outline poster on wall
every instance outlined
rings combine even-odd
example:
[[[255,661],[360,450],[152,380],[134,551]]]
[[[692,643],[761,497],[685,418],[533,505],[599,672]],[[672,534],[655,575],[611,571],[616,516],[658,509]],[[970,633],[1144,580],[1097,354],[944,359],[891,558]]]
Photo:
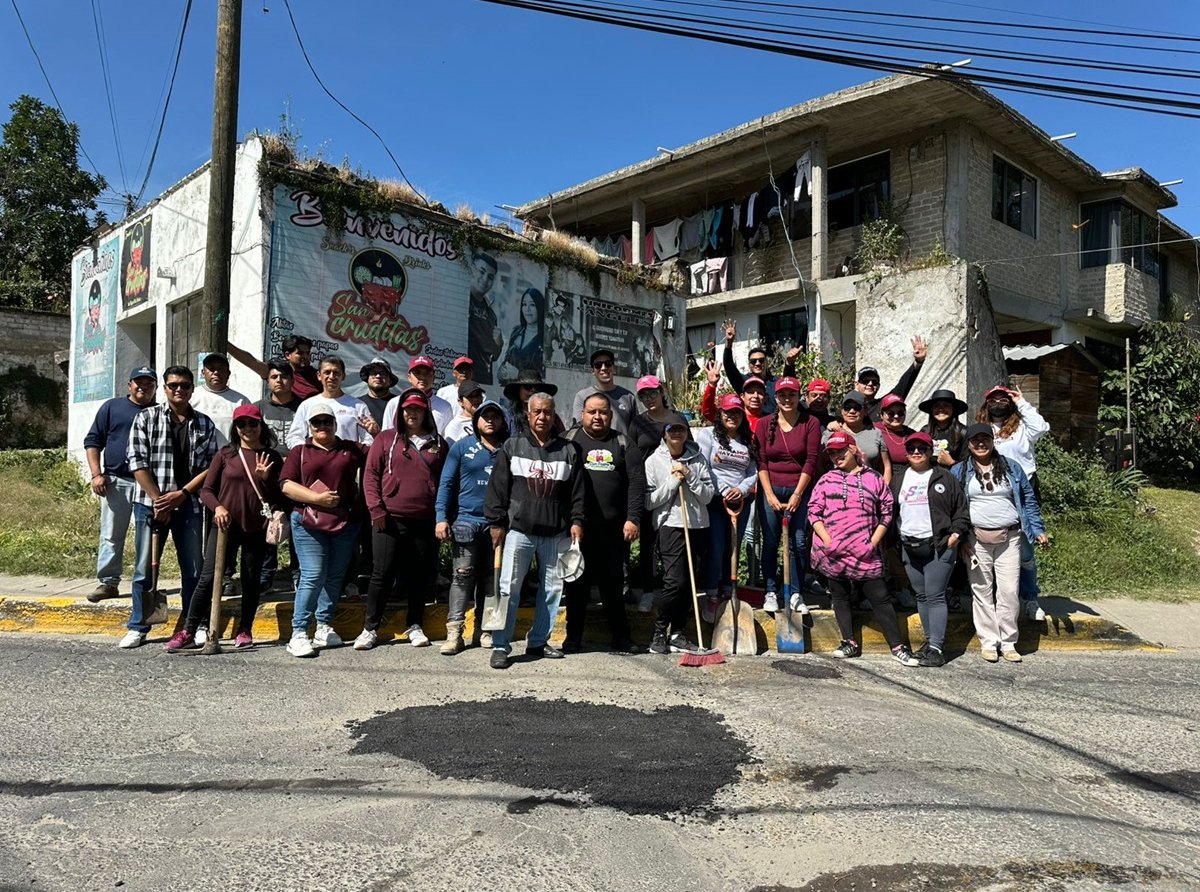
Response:
[[[561,368],[586,368],[589,357],[589,352],[584,342],[582,316],[584,298],[578,295],[550,288],[548,304],[548,317],[546,327],[546,363],[548,367]]]
[[[151,247],[152,217],[147,217],[125,228],[122,247],[120,276],[122,307],[127,310],[144,303],[148,300],[148,294]]]
[[[542,367],[547,268],[518,254],[478,252],[463,254],[447,235],[415,216],[370,217],[347,212],[343,232],[336,237],[328,228],[318,198],[305,190],[277,185],[268,295],[267,355],[280,356],[283,337],[303,334],[314,342],[313,362],[332,354],[346,362],[348,391],[361,390],[356,371],[375,357],[386,359],[403,382],[410,358],[424,353],[437,363],[437,383],[446,382],[453,359],[466,353],[476,360],[476,378],[487,385],[514,379],[530,362]]]
[[[587,297],[581,300],[584,342],[590,351],[605,348],[613,352],[616,362],[615,375],[636,378],[657,373],[662,357],[662,349],[655,328],[656,311]]]
[[[81,402],[111,398],[114,394],[113,386],[116,303],[118,299],[118,266],[120,258],[120,242],[117,236],[99,245],[95,253],[85,253],[75,261],[75,280],[77,284],[73,302],[75,323],[74,354],[72,358],[74,385],[73,402]]]

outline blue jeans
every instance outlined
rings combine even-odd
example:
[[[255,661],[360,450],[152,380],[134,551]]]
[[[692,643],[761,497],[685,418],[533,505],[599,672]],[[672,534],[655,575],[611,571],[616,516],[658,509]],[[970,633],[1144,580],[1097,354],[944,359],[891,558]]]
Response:
[[[101,502],[100,535],[96,574],[99,582],[107,585],[118,586],[122,578],[124,546],[132,515],[134,496],[138,485],[132,480],[107,475],[107,491]]]
[[[167,531],[174,543],[181,574],[181,596],[185,616],[199,577],[202,564],[201,531],[202,512],[190,497],[180,508],[174,510],[166,523],[159,525],[160,532]],[[146,579],[150,575],[153,508],[136,502],[133,506],[136,560],[132,583],[132,609],[127,628],[148,633],[151,627],[142,620],[142,596]]]
[[[957,549],[948,548],[924,558],[914,557],[901,545],[901,554],[910,584],[916,596],[921,623],[928,643],[939,650],[943,649],[948,616],[946,592],[957,558]]]
[[[1019,596],[1021,601],[1037,600],[1040,594],[1040,588],[1038,583],[1036,557],[1033,543],[1022,533],[1020,552]]]
[[[782,534],[782,512],[772,511],[761,492],[757,500],[758,516],[762,525],[763,557],[762,562],[765,588],[768,593],[780,593],[779,582],[782,576],[779,557]],[[802,591],[807,568],[807,507],[810,488],[805,491],[798,509],[789,519],[791,547],[790,577],[792,592]],[[784,487],[773,487],[774,494],[779,501],[785,504],[795,490]]]
[[[291,516],[293,541],[300,567],[300,580],[295,592],[293,619],[292,623],[293,631],[307,634],[308,626],[314,615],[318,624],[330,624],[342,589],[342,584],[358,539],[359,523],[348,523],[339,533],[331,534],[305,529],[300,512],[293,512]]]
[[[719,592],[722,597],[731,596],[733,583],[729,582],[733,551],[735,548],[740,553],[740,546],[745,535],[750,513],[750,500],[743,500],[742,509],[738,516],[736,542],[731,542],[731,525],[724,501],[718,493],[709,504],[709,551],[703,589],[710,593]]]
[[[521,587],[535,554],[538,562],[539,588],[535,608],[535,620],[526,640],[528,647],[540,647],[546,644],[558,611],[564,585],[555,569],[559,557],[570,545],[570,536],[565,532],[555,536],[530,536],[515,530],[508,530],[504,542],[500,583],[501,601],[507,605],[505,629],[493,633],[493,649],[510,652],[516,624]]]

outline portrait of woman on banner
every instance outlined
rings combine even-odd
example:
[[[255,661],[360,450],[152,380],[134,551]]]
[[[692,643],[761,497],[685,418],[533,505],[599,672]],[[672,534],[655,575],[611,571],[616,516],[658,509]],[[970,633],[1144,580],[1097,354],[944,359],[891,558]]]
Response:
[[[536,370],[540,374],[544,371],[543,334],[545,311],[545,299],[538,289],[530,287],[523,292],[520,299],[519,321],[512,331],[499,372],[500,383],[514,382],[522,370]]]

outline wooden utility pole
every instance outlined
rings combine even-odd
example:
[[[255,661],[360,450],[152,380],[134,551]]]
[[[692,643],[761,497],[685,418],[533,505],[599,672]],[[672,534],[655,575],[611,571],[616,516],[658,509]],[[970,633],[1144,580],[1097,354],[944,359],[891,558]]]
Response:
[[[201,344],[202,352],[222,352],[226,349],[230,308],[230,266],[232,246],[232,224],[240,55],[242,0],[218,0],[218,18],[213,115],[212,157],[210,167],[210,183],[202,318],[207,328]]]

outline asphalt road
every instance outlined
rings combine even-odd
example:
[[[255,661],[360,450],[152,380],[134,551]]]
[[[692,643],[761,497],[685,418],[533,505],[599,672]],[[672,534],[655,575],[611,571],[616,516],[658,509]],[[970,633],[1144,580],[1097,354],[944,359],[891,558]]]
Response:
[[[743,658],[721,667],[683,669],[673,658],[592,653],[489,671],[483,651],[442,658],[435,649],[393,645],[363,655],[347,648],[298,662],[276,646],[212,657],[164,655],[160,646],[118,652],[114,639],[0,635],[0,890],[341,890],[442,889],[957,890],[1200,889],[1200,655],[1140,653],[1033,654],[1022,665],[988,665],[972,653],[939,670],[909,670],[881,656],[841,664],[820,656]]]

